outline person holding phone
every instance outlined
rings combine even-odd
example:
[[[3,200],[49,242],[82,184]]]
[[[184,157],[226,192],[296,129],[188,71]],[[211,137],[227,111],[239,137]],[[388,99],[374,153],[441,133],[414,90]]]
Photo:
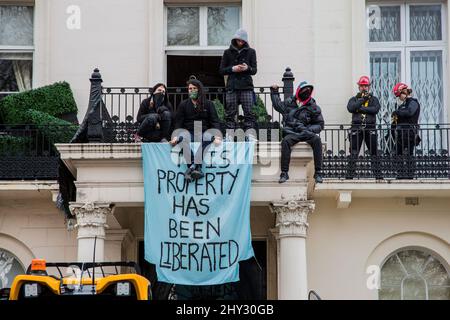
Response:
[[[252,108],[255,103],[254,87],[252,78],[257,72],[257,64],[256,51],[249,46],[247,32],[243,29],[238,29],[231,42],[229,49],[225,50],[221,61],[220,70],[220,74],[224,76],[228,76],[226,87],[226,98],[225,117],[227,130],[236,130],[236,117],[238,113],[238,106],[242,105],[244,116],[244,130],[255,129],[255,124],[256,120]]]

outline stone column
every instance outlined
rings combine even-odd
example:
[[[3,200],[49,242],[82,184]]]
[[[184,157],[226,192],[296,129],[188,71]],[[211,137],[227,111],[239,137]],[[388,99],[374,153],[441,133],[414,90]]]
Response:
[[[293,200],[289,201],[280,201],[271,203],[271,209],[276,215],[276,226],[279,230],[279,271],[278,298],[281,300],[307,300],[308,296],[307,273],[306,239],[308,226],[308,215],[314,211],[315,207],[314,201],[298,200]]]
[[[76,218],[76,223],[75,227],[78,231],[77,240],[78,238],[78,262],[92,262],[94,255],[94,243],[96,243],[95,250],[95,262],[104,262],[105,257],[104,253],[105,233],[105,229],[109,227],[106,225],[107,215],[112,214],[114,206],[110,203],[90,202],[85,203],[70,203],[70,209],[72,213]]]

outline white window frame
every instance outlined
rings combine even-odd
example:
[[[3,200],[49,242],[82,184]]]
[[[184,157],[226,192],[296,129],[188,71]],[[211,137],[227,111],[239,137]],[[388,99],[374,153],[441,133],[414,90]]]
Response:
[[[391,42],[370,42],[370,29],[366,28],[366,34],[367,54],[366,59],[369,72],[370,72],[370,52],[401,51],[401,76],[400,81],[407,83],[411,83],[411,51],[442,51],[443,97],[444,106],[439,122],[447,123],[448,114],[448,100],[449,90],[447,86],[448,82],[448,74],[449,70],[447,49],[448,43],[447,39],[448,34],[447,7],[447,2],[443,1],[435,1],[425,2],[422,0],[406,0],[402,1],[366,1],[366,8],[371,5],[386,6],[400,6],[401,32],[401,41]],[[410,41],[410,7],[415,5],[441,5],[442,40],[438,41]]]
[[[243,25],[242,24],[242,7],[240,4],[234,3],[223,4],[219,3],[213,3],[209,4],[205,4],[199,5],[191,4],[168,4],[164,6],[164,47],[166,52],[170,51],[174,54],[185,54],[182,52],[197,52],[199,55],[211,53],[215,53],[217,55],[222,54],[224,50],[228,48],[228,45],[224,46],[208,46],[208,30],[207,26],[208,12],[208,7],[239,7],[239,26]],[[167,28],[168,18],[168,7],[188,7],[192,8],[194,7],[199,8],[199,33],[200,31],[199,40],[199,46],[171,46],[167,45],[167,36],[168,32]]]
[[[34,42],[32,46],[18,46],[4,45],[0,45],[0,53],[31,53],[32,69],[32,75],[31,84],[33,84],[34,70],[34,55],[35,49]],[[23,6],[32,7],[33,9],[33,43],[35,39],[34,35],[35,25],[34,27],[35,19],[35,6],[33,5],[27,4],[23,4],[19,2],[16,4],[0,5],[1,6]],[[5,95],[17,93],[20,91],[0,91],[0,95]]]

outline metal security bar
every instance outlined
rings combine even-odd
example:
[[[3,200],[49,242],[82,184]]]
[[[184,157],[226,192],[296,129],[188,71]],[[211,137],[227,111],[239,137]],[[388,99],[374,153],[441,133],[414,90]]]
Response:
[[[449,151],[450,125],[421,125],[415,128],[382,126],[371,128],[353,127],[349,125],[328,125],[321,134],[322,142],[326,145],[324,155],[324,177],[336,179],[419,179],[450,179],[450,162]]]
[[[53,144],[54,143],[49,137],[52,133],[67,132],[66,126],[42,126],[20,125],[1,125],[0,130],[0,180],[42,180],[47,179],[52,180],[56,179],[58,175],[59,155]]]

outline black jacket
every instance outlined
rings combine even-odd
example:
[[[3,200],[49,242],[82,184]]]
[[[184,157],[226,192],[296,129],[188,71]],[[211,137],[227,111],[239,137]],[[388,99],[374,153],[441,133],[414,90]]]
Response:
[[[312,99],[305,105],[298,107],[295,97],[289,98],[283,102],[280,98],[279,93],[271,91],[271,95],[272,103],[275,110],[281,113],[283,117],[283,130],[287,133],[300,133],[303,131],[307,131],[318,134],[324,129],[324,120],[320,108],[316,103],[314,99]]]
[[[252,77],[254,75],[257,73],[257,64],[256,51],[253,49],[246,43],[244,47],[239,50],[233,43],[224,53],[221,61],[220,70],[220,74],[224,76],[228,74],[227,87],[226,85],[227,90],[253,90],[254,88]],[[243,63],[246,63],[249,67],[247,71],[243,72],[236,73],[232,71],[232,67]]]
[[[371,95],[366,98],[362,98],[359,94],[350,99],[347,106],[348,111],[352,114],[352,125],[356,126],[365,125],[369,127],[375,127],[376,123],[376,118],[377,114],[381,108],[380,103],[377,97]],[[368,102],[366,106],[364,105]]]
[[[163,105],[158,108],[154,108],[152,101],[152,97],[148,97],[150,98],[145,99],[142,101],[136,118],[137,122],[141,123],[148,114],[156,113],[160,114],[165,111],[167,111],[171,112],[172,116],[174,115],[173,110],[173,108],[170,102],[166,101]]]
[[[414,127],[418,125],[419,118],[420,114],[420,105],[417,99],[409,97],[405,101],[399,108],[393,112],[393,116],[397,117],[396,125],[402,127],[409,127],[413,126]]]
[[[202,121],[202,131],[204,132],[210,129],[216,129],[220,130],[220,121],[216,109],[214,105],[210,100],[206,100],[202,111],[195,108],[193,103],[191,99],[183,100],[178,107],[175,119],[175,129],[185,129],[191,132],[195,131],[194,130],[194,121]]]

